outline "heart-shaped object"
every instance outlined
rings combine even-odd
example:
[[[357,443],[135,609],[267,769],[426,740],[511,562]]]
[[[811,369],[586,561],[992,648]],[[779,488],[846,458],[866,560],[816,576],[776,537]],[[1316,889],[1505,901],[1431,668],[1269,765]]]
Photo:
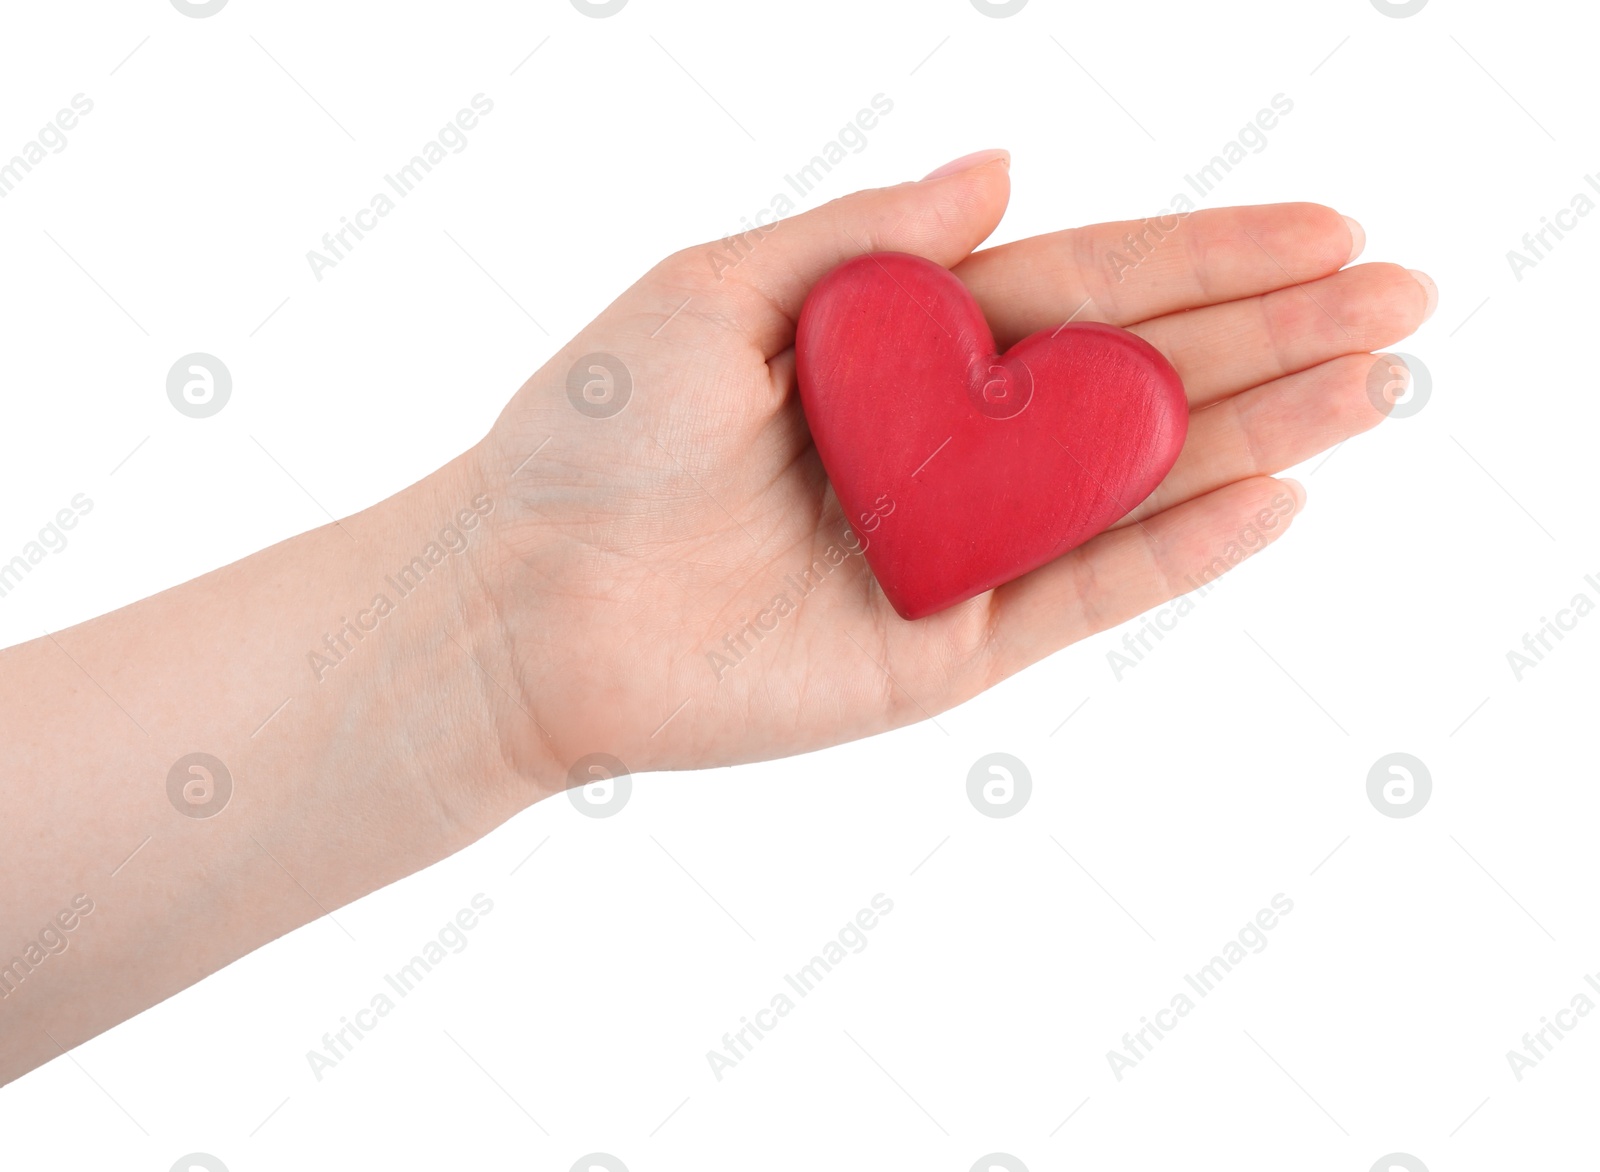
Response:
[[[1177,372],[1155,348],[1127,331],[1100,323],[1068,324],[1030,336],[1000,356],[981,310],[959,279],[939,264],[899,252],[854,257],[829,272],[807,296],[796,331],[797,374],[804,411],[824,467],[886,596],[902,618],[921,618],[1012,580],[1073,549],[1135,509],[1165,477],[1183,445],[1189,423],[1186,396]]]

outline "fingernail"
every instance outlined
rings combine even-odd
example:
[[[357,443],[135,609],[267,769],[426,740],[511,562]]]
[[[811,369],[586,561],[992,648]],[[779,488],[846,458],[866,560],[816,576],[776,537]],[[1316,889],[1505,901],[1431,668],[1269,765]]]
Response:
[[[1422,320],[1426,321],[1433,315],[1438,303],[1438,290],[1434,281],[1425,273],[1419,270],[1407,270],[1423,289],[1426,295],[1426,300]]]
[[[1363,252],[1366,241],[1366,234],[1359,222],[1348,216],[1344,216],[1343,218],[1349,230],[1351,239],[1350,251],[1346,264],[1351,263]]]
[[[1295,513],[1298,514],[1303,508],[1308,495],[1300,482],[1292,478],[1279,478],[1279,483],[1288,487],[1295,499]]]
[[[936,169],[924,177],[923,181],[946,177],[998,159],[1004,160],[1009,168],[1009,151],[1002,149],[989,149],[979,151],[963,156]]]

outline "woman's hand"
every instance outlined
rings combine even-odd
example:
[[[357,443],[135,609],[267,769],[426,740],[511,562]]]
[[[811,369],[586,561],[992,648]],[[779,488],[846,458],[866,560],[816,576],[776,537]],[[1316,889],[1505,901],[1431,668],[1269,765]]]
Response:
[[[1342,269],[1363,246],[1358,224],[1312,203],[1236,208],[1069,230],[973,252],[998,224],[1009,195],[1008,158],[996,152],[948,175],[849,196],[760,232],[679,252],[650,271],[526,383],[467,462],[495,501],[493,560],[485,574],[481,658],[507,687],[485,686],[507,754],[542,793],[586,754],[608,753],[634,771],[714,766],[794,754],[936,715],[1050,653],[1198,586],[1283,534],[1304,496],[1298,485],[1269,477],[1381,421],[1387,405],[1368,394],[1375,350],[1409,335],[1430,313],[1436,296],[1430,280],[1389,263]],[[806,291],[836,263],[865,251],[915,252],[952,268],[975,295],[1002,347],[1069,319],[1106,321],[1132,330],[1162,350],[1182,376],[1194,411],[1185,449],[1163,484],[1114,529],[1014,583],[918,622],[900,620],[877,587],[810,443],[795,386],[793,332]]]

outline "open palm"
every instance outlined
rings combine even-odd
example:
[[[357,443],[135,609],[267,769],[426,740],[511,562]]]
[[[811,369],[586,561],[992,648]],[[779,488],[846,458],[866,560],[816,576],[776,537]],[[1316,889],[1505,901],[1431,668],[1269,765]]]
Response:
[[[973,251],[997,226],[1009,196],[1008,161],[1000,157],[946,176],[852,195],[736,241],[672,255],[621,296],[521,389],[469,461],[494,500],[495,557],[483,587],[502,644],[492,655],[514,677],[502,721],[511,759],[564,769],[592,752],[614,755],[635,771],[702,767],[775,757],[849,740],[937,714],[1056,650],[1185,592],[1281,535],[1303,498],[1298,486],[1270,476],[1381,421],[1385,401],[1369,393],[1374,351],[1407,336],[1433,310],[1433,283],[1394,264],[1347,265],[1363,243],[1354,221],[1313,203],[1222,209],[1161,221],[1100,224]],[[1165,482],[1113,529],[1015,582],[915,623],[894,614],[858,552],[861,523],[844,518],[809,438],[794,382],[794,326],[808,288],[836,263],[865,251],[914,252],[953,269],[978,300],[1001,348],[1067,319],[1104,321],[1133,330],[1165,354],[1183,378],[1193,413],[1186,445]]]

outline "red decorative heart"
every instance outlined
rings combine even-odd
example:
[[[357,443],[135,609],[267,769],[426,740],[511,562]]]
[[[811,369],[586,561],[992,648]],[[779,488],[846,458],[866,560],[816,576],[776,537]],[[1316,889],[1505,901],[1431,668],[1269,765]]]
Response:
[[[1177,372],[1155,348],[1127,331],[1100,323],[1068,324],[1032,335],[998,356],[990,329],[973,298],[958,278],[937,263],[899,252],[855,257],[832,270],[810,291],[797,326],[797,374],[804,411],[824,467],[886,596],[902,618],[921,618],[1008,582],[1062,555],[1111,525],[1143,501],[1168,473],[1187,436],[1187,399]]]

